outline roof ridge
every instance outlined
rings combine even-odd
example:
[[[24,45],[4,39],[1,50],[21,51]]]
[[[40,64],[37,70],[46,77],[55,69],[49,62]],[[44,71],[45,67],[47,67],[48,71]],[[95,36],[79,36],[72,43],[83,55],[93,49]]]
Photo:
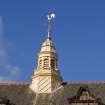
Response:
[[[67,84],[76,84],[79,85],[77,84],[88,85],[105,85],[105,82],[67,82]]]
[[[0,86],[27,86],[31,84],[31,82],[0,82]]]

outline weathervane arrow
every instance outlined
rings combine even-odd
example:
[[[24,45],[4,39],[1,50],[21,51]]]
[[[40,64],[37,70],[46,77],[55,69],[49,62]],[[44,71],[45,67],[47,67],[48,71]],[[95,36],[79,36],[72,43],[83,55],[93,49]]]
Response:
[[[48,38],[50,38],[51,32],[51,21],[54,17],[55,19],[55,14],[53,12],[52,14],[48,14],[47,16],[48,22]]]

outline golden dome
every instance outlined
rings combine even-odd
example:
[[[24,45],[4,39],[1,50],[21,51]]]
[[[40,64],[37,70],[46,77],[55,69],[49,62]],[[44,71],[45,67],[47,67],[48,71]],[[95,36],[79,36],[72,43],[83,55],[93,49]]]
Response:
[[[55,46],[54,46],[52,41],[51,38],[47,38],[43,43],[41,49],[40,53],[41,52],[52,52],[56,53]]]

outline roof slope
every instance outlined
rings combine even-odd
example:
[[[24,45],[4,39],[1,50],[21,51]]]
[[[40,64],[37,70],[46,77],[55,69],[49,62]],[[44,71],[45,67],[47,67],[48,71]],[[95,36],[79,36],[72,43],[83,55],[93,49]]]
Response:
[[[32,89],[31,91],[29,87],[30,83],[0,83],[0,97],[6,98],[7,99],[12,103],[16,105],[32,105],[33,99],[35,98],[35,94],[36,93],[32,92]]]
[[[103,103],[105,103],[105,83],[98,83],[100,82],[92,83],[87,82],[85,83],[71,83],[63,84],[51,94],[44,93],[42,94],[37,94],[32,91],[29,87],[31,83],[0,83],[0,97],[6,98],[11,101],[9,102],[12,103],[16,105],[69,105],[68,98],[72,98],[73,96],[77,95],[78,91],[80,88],[81,87],[88,87],[90,92],[91,92],[91,96],[92,95],[96,98],[101,98]]]
[[[103,82],[83,82],[79,83],[70,83],[62,84],[62,86],[54,92],[53,93],[53,98],[52,99],[54,103],[55,101],[55,105],[56,104],[60,103],[60,105],[69,105],[68,99],[73,97],[77,95],[78,91],[80,88],[81,87],[88,87],[91,94],[93,96],[97,99],[98,98],[100,98],[103,104],[104,102],[105,104],[105,83]]]

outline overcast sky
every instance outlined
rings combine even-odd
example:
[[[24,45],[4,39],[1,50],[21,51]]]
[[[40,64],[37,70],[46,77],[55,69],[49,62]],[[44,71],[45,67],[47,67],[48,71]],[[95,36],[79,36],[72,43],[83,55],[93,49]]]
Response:
[[[46,39],[47,35],[47,20],[46,15],[50,12],[56,13],[56,17],[52,23],[52,38],[56,48],[58,55],[59,69],[65,81],[71,82],[86,81],[105,81],[105,0],[0,0],[0,82],[7,81],[19,81],[17,82],[24,81],[31,81],[31,77],[36,67],[37,61],[37,55],[40,50],[42,42]]]

